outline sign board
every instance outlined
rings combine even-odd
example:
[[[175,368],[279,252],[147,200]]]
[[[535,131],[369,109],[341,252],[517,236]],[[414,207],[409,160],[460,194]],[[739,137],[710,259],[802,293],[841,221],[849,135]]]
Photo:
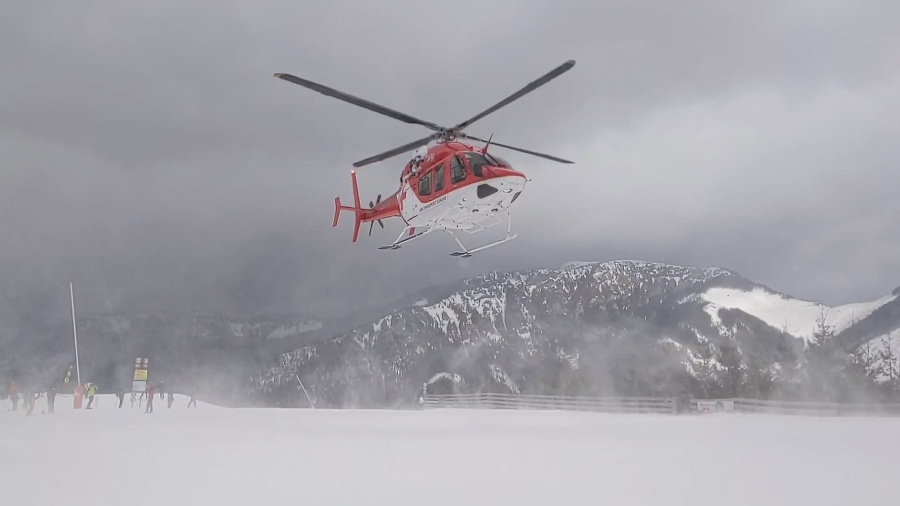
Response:
[[[721,399],[719,400],[696,400],[698,411],[705,413],[710,413],[724,411],[734,411],[734,399]]]
[[[145,392],[148,379],[149,358],[145,357],[136,357],[134,364],[133,384],[132,389],[133,392]]]

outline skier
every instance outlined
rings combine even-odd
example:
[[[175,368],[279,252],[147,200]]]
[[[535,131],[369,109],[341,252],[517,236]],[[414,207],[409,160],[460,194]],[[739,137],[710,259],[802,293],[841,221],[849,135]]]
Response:
[[[190,399],[187,406],[189,408],[193,405],[194,408],[197,408],[195,396],[192,392],[190,395]]]

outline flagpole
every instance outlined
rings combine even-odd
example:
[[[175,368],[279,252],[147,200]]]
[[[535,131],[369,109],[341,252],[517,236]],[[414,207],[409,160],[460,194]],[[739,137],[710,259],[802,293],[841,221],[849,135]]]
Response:
[[[80,371],[80,366],[78,352],[78,348],[76,322],[74,299],[73,283],[70,280],[70,296],[72,313],[73,329],[73,336],[75,352],[76,370],[77,385],[81,386]]]
[[[312,409],[315,409],[315,406],[313,402],[305,388],[305,387],[297,374],[295,374],[295,377],[298,381],[303,391],[307,398],[310,403]]]

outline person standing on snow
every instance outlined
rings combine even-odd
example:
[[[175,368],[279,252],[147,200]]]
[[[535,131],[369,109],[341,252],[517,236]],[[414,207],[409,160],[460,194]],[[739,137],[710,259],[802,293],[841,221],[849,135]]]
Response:
[[[50,414],[54,413],[55,405],[56,388],[52,386],[48,389],[47,393],[48,413]]]
[[[19,399],[19,387],[15,382],[11,382],[9,387],[8,394],[10,400],[13,406],[12,410],[17,411]]]
[[[86,409],[92,409],[92,405],[94,400],[94,398],[97,392],[97,388],[95,384],[91,383],[87,390],[88,402]]]
[[[155,391],[153,385],[148,384],[146,389],[147,397],[147,404],[145,409],[145,413],[153,413],[153,403]]]
[[[26,416],[30,416],[32,414],[35,404],[36,399],[41,394],[37,393],[33,393],[29,387],[25,392],[23,396],[24,404],[23,408],[27,408]]]

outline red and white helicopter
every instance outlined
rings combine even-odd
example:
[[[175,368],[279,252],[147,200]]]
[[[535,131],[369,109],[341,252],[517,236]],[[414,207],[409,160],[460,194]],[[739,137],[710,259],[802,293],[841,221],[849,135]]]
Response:
[[[336,196],[333,227],[337,226],[341,211],[354,212],[355,220],[352,243],[357,241],[361,224],[369,222],[369,236],[375,222],[384,227],[382,219],[400,217],[406,225],[394,242],[379,249],[397,249],[407,242],[435,231],[447,231],[462,249],[451,255],[467,257],[478,251],[510,241],[517,236],[511,232],[511,222],[508,209],[524,189],[527,177],[503,159],[487,152],[492,136],[485,140],[461,132],[476,121],[505,106],[571,69],[575,64],[575,60],[569,60],[488,109],[451,128],[443,127],[322,85],[286,73],[276,73],[275,77],[300,85],[320,93],[410,124],[418,124],[435,131],[431,135],[354,163],[356,168],[416,149],[414,156],[403,168],[399,190],[382,201],[380,196],[367,209],[361,206],[355,169],[351,175],[354,202],[352,206],[343,205]],[[474,233],[502,223],[500,215],[506,216],[507,233],[505,238],[473,249],[466,248],[454,232],[459,231]],[[563,163],[573,162],[549,155],[494,142],[498,146]],[[481,149],[456,140],[467,139],[486,144]],[[434,145],[427,147],[434,140]]]

